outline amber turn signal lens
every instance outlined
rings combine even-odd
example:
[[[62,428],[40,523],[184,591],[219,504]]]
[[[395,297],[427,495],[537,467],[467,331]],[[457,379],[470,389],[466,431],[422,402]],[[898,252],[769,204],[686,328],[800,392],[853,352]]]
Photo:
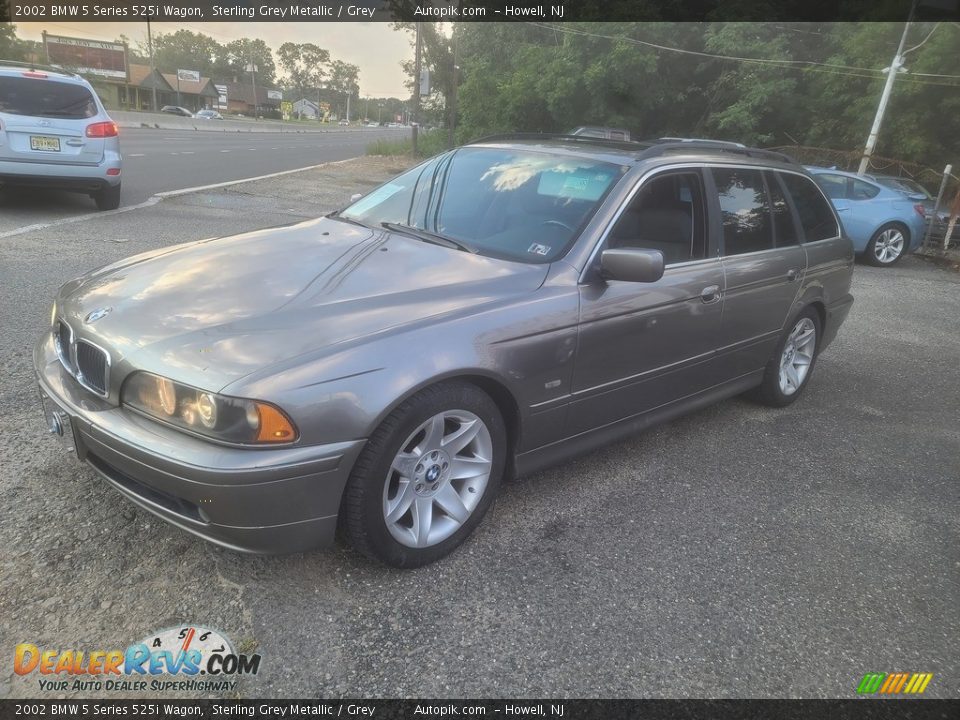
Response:
[[[262,442],[283,443],[295,440],[296,434],[291,422],[281,411],[272,406],[260,403],[256,403],[259,419],[259,428],[256,440]]]

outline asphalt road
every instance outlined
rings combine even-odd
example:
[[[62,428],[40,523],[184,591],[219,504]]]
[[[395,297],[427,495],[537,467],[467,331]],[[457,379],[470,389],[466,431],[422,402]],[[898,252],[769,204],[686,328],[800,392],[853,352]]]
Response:
[[[261,674],[240,683],[240,697],[357,696],[472,697],[852,697],[865,672],[933,672],[926,697],[960,696],[960,431],[958,427],[960,347],[960,275],[911,257],[889,270],[857,265],[853,287],[856,302],[835,343],[820,358],[803,399],[779,411],[734,398],[505,488],[473,538],[450,558],[410,573],[385,569],[341,547],[288,557],[250,557],[216,548],[141,512],[64,454],[45,430],[33,383],[29,349],[46,322],[50,297],[60,283],[95,265],[174,242],[313,217],[398,169],[394,160],[340,165],[303,174],[177,198],[147,208],[0,240],[0,363],[4,367],[0,406],[0,649],[26,641],[58,648],[119,649],[157,629],[184,623],[206,623],[263,656]],[[15,676],[9,663],[0,673],[0,696],[36,696],[36,678]]]
[[[224,133],[161,129],[121,129],[121,146],[124,158],[122,206],[138,205],[157,193],[242,179],[364,155],[369,144],[380,138],[403,138],[409,133],[408,129],[376,128],[336,128],[326,132],[292,133]],[[0,191],[0,233],[39,223],[44,223],[96,212],[92,199],[84,195],[45,190],[8,188]]]

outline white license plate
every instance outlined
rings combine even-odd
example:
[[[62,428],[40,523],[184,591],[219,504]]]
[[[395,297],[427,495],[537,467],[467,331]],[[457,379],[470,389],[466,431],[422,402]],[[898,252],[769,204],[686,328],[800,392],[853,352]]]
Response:
[[[64,410],[44,392],[42,388],[38,388],[45,419],[50,433],[56,437],[63,445],[65,450],[70,453],[75,453],[76,449],[73,427],[68,413]]]
[[[36,151],[57,152],[61,151],[60,140],[58,137],[40,136],[30,136],[31,149]]]

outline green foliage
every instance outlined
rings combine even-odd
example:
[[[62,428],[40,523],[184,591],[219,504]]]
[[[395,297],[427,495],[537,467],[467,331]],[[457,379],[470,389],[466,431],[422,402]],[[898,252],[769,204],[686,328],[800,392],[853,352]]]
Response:
[[[0,23],[0,59],[19,61],[24,60],[23,45],[16,35],[16,26],[11,23]]]
[[[330,55],[328,51],[312,43],[297,44],[287,41],[278,48],[277,55],[280,65],[288,75],[290,86],[297,89],[302,97],[306,96],[308,89],[320,87],[327,76],[327,66],[330,61]]]
[[[761,145],[815,145],[852,150],[864,147],[885,80],[879,70],[890,65],[904,27],[901,23],[710,23],[565,23],[552,27],[527,23],[457,23],[454,29],[459,43],[458,142],[497,132],[529,131],[556,132],[587,124],[626,127],[637,137],[685,136],[712,137]],[[905,57],[909,72],[898,77],[880,135],[877,153],[934,165],[960,161],[960,80],[931,75],[960,75],[960,25],[913,23],[907,42],[908,48],[928,40]],[[659,49],[644,43],[689,51],[682,53]],[[728,57],[764,60],[757,64]]]
[[[431,157],[447,150],[447,136],[445,132],[438,130],[422,131],[418,134],[418,157]],[[367,155],[380,155],[387,156],[412,155],[412,140],[409,136],[403,139],[395,140],[378,140],[368,145],[367,150]]]

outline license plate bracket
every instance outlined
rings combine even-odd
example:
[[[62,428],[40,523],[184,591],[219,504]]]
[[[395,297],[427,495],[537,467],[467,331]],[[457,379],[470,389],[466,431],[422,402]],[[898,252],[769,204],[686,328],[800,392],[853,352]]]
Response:
[[[30,138],[30,142],[31,150],[46,152],[61,152],[60,138],[47,136],[32,136]]]
[[[42,407],[49,432],[61,442],[66,452],[76,454],[76,444],[73,426],[69,414],[54,401],[42,388],[38,387]]]

